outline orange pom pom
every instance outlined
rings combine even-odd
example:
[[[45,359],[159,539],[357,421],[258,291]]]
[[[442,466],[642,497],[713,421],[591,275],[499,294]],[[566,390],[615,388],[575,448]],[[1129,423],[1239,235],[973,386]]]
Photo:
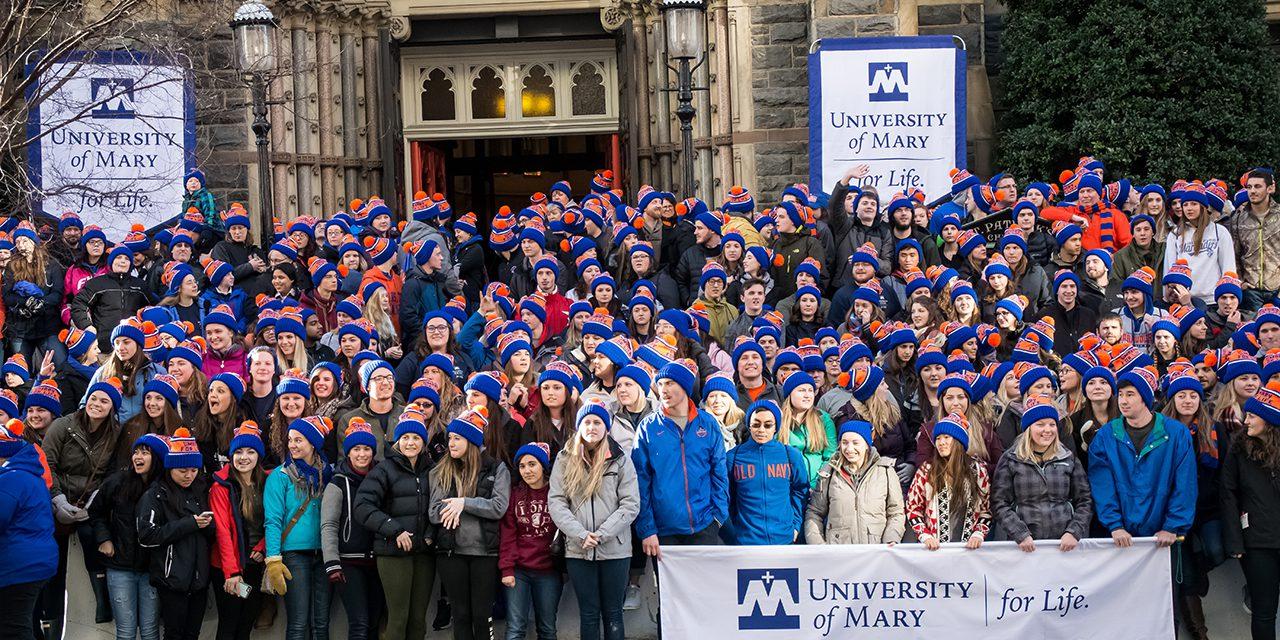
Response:
[[[357,198],[351,200],[349,204],[350,210],[354,211],[359,209],[363,205],[363,201]]]
[[[349,275],[350,271],[344,264],[339,264],[336,269],[339,275],[344,278]]]
[[[571,243],[566,239],[562,239],[559,245],[561,250],[566,253],[570,252],[571,248]]]
[[[6,430],[12,435],[16,437],[21,438],[25,429],[24,423],[20,420],[12,417],[5,425]]]
[[[566,224],[574,224],[577,219],[576,215],[572,212],[567,212],[563,215],[563,219]]]
[[[142,327],[144,334],[152,333],[156,331],[156,326],[152,321],[148,320],[142,323]]]
[[[848,372],[841,372],[837,377],[837,384],[841,387],[848,387],[851,377]]]
[[[427,194],[421,190],[417,190],[419,191],[415,191],[413,198],[415,200],[422,200],[427,198]]]
[[[1280,381],[1272,380],[1267,383],[1267,388],[1273,391],[1280,392]]]
[[[362,240],[362,245],[367,248],[372,248],[376,240],[373,236],[367,236]]]
[[[783,257],[779,254],[775,254],[772,261],[775,267],[779,267],[783,266],[784,262]]]
[[[632,226],[637,229],[642,229],[644,223],[642,218],[638,217],[632,221]]]
[[[797,346],[809,346],[814,344],[814,341],[810,338],[800,338],[797,342]]]
[[[674,207],[675,211],[678,216],[685,216],[688,212],[688,208],[684,202],[679,202]]]
[[[509,206],[503,204],[499,209],[498,214],[502,216],[507,216],[511,214],[511,210]]]
[[[957,168],[953,168],[948,171],[949,176],[954,178],[960,171],[961,170]]]
[[[69,334],[69,329],[63,329],[58,333],[59,341],[64,342],[66,341]]]
[[[986,341],[989,347],[994,348],[998,347],[1001,342],[1001,337],[998,332],[994,332],[989,334]]]
[[[130,230],[134,232],[145,232],[145,227],[141,224],[136,223],[130,226]]]
[[[192,206],[187,209],[186,213],[200,213],[198,209],[196,207]]]
[[[433,201],[440,202],[444,200],[443,194],[439,192],[435,192],[432,196]]]
[[[1071,180],[1074,175],[1074,172],[1070,170],[1065,170],[1060,173],[1059,178],[1059,183],[1065,183]]]
[[[191,438],[192,436],[189,430],[185,427],[179,427],[174,431],[173,436],[175,438]]]

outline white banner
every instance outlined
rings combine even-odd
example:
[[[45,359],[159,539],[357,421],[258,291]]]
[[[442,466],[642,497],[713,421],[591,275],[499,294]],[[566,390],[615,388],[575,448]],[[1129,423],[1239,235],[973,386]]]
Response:
[[[663,547],[659,564],[662,637],[676,639],[701,638],[817,639],[821,638],[1062,639],[1123,638],[1127,640],[1168,640],[1174,636],[1169,549],[1156,547],[1153,538],[1135,540],[1132,548],[1119,549],[1109,540],[1084,540],[1073,552],[1059,552],[1054,542],[1044,541],[1029,555],[1010,542],[987,543],[974,552],[957,543],[932,552],[918,544],[876,545],[733,547]]]
[[[181,213],[184,171],[195,162],[194,106],[190,77],[184,68],[156,61],[136,52],[83,52],[71,55],[40,78],[36,94],[53,91],[30,110],[29,135],[44,135],[30,150],[30,168],[39,193],[41,211],[56,218],[66,211],[77,212],[86,224],[100,224],[111,241],[119,241],[135,222],[150,228]]]
[[[950,169],[965,166],[965,98],[966,54],[950,36],[909,36],[820,40],[819,50],[809,55],[810,111],[810,189],[830,193],[835,182],[851,167],[866,163],[872,171],[859,185],[876,187],[884,207],[893,193],[911,188],[922,189],[932,201],[950,191]]]

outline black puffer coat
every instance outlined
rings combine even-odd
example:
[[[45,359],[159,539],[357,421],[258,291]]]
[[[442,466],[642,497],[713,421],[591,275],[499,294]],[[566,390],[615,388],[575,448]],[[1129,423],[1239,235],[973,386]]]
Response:
[[[374,554],[380,556],[401,556],[429,551],[433,527],[428,517],[430,502],[430,487],[429,474],[433,464],[425,449],[413,464],[393,446],[385,459],[371,470],[359,487],[355,499],[355,519],[367,529],[375,533]],[[396,537],[407,530],[413,537],[413,552],[404,552],[396,544]]]
[[[132,275],[108,273],[91,278],[76,295],[71,306],[71,316],[76,326],[81,328],[93,326],[97,332],[99,347],[104,353],[111,351],[111,333],[122,319],[134,315],[148,303],[146,284],[142,279]]]
[[[210,577],[210,544],[215,532],[214,524],[199,528],[193,516],[208,511],[207,491],[199,479],[190,487],[183,489],[164,478],[153,483],[143,495],[139,503],[137,525],[139,544],[151,552],[150,571],[152,585],[183,593],[193,593],[208,586]]]
[[[60,310],[64,289],[64,272],[55,259],[47,259],[46,264],[44,281],[32,283],[41,289],[44,295],[35,297],[38,301],[28,302],[28,298],[17,293],[14,288],[18,280],[12,269],[5,269],[3,275],[3,299],[6,311],[4,326],[5,337],[20,338],[32,341],[42,340],[56,333],[61,327]],[[13,260],[21,260],[20,256],[14,255]]]

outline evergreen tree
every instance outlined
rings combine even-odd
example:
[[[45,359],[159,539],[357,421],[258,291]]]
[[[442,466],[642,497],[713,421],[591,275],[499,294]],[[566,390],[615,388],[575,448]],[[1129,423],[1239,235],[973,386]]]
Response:
[[[1079,155],[1094,155],[1106,163],[1108,177],[1128,177],[1138,184],[1154,180],[1166,185],[1179,178],[1195,179],[1224,178],[1230,183],[1247,168],[1279,162],[1280,73],[1269,41],[1262,0],[1009,0],[1002,45],[1007,59],[1001,72],[1008,107],[1002,119],[998,150],[1002,165],[1023,177],[1055,179],[1061,170],[1074,167]]]

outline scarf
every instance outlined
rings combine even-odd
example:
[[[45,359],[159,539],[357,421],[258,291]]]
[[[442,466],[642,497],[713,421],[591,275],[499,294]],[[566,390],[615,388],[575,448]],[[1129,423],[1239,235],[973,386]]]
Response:
[[[317,469],[306,462],[291,457],[284,462],[283,466],[292,471],[292,475],[295,479],[295,485],[314,498],[320,496],[324,488],[332,478],[334,468],[324,460],[323,452],[317,451],[321,461],[321,467]]]
[[[1221,463],[1219,455],[1219,451],[1218,430],[1210,427],[1209,434],[1209,441],[1207,445],[1202,445],[1198,432],[1199,426],[1193,423],[1189,426],[1193,440],[1197,450],[1197,460],[1198,464],[1209,469],[1218,469]]]
[[[481,237],[478,235],[473,235],[472,237],[454,247],[452,254],[455,263],[458,262],[459,255],[463,249],[481,241]]]
[[[1077,205],[1081,217],[1090,218],[1096,216],[1098,220],[1099,246],[1114,254],[1116,250],[1114,224],[1114,209],[1110,207],[1104,207],[1101,203],[1090,206]]]

